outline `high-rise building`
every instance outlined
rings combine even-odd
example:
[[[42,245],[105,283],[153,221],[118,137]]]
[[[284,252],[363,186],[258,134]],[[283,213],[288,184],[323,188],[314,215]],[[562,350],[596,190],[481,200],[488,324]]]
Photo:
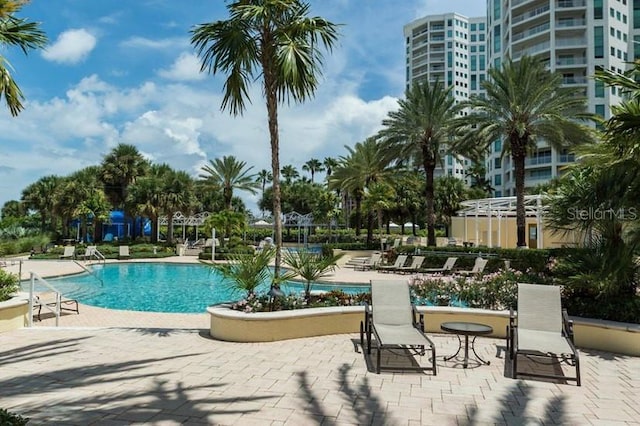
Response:
[[[427,33],[432,22],[454,19],[466,23],[464,44],[468,49],[466,66],[458,64],[465,59],[460,57],[455,65],[466,70],[468,82],[461,81],[466,77],[455,74],[456,69],[450,69],[459,80],[453,80],[456,87],[468,87],[467,95],[481,95],[480,84],[486,77],[485,68],[499,67],[506,56],[516,60],[526,54],[540,57],[551,71],[562,74],[564,85],[578,89],[588,100],[589,111],[609,118],[611,105],[621,102],[620,94],[613,88],[609,88],[591,78],[598,67],[624,72],[628,67],[628,62],[640,57],[640,0],[515,0],[508,2],[501,0],[487,0],[487,18],[469,18],[456,14],[427,16],[405,26],[404,32],[407,42],[407,84],[424,75],[419,71],[432,69],[431,56],[417,55],[420,45],[416,43],[416,34],[422,28],[425,32],[422,38],[426,53],[435,47]],[[575,161],[573,153],[555,150],[541,140],[537,150],[526,159],[525,187],[534,187],[560,175],[565,167]],[[494,196],[515,195],[515,181],[511,161],[508,155],[501,159],[502,141],[497,140],[492,144],[490,153],[486,159],[487,176],[495,190]],[[437,62],[448,73],[447,63]],[[455,46],[444,44],[443,49]],[[483,23],[484,31],[479,27]]]
[[[438,80],[448,87],[452,87],[452,94],[457,101],[467,100],[471,93],[477,93],[477,85],[480,80],[480,68],[478,62],[480,45],[484,45],[485,29],[485,18],[468,18],[455,12],[441,15],[431,15],[412,22],[404,27],[407,60],[406,67],[406,84],[408,89],[412,83],[428,81],[432,83]],[[446,174],[455,176],[468,183],[465,173],[465,166],[469,164],[469,160],[462,158],[457,158],[447,153],[444,158],[444,166],[436,169],[435,176]],[[476,70],[471,69],[471,58],[475,58]],[[471,81],[476,81],[476,89],[472,88]]]

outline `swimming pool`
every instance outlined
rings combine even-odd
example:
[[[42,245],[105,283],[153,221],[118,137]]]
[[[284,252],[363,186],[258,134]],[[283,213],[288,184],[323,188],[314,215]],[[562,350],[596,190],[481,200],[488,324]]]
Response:
[[[217,272],[206,266],[193,264],[140,263],[123,263],[119,264],[93,265],[94,275],[88,274],[77,275],[47,280],[66,297],[76,299],[85,304],[113,309],[140,311],[184,313],[204,313],[207,306],[241,299],[245,293],[233,291]],[[312,290],[330,290],[340,288],[351,294],[370,291],[367,286],[336,284],[337,285],[314,284]],[[304,287],[302,283],[288,282],[281,287],[285,293],[301,292]],[[267,292],[270,283],[263,283],[258,291]]]

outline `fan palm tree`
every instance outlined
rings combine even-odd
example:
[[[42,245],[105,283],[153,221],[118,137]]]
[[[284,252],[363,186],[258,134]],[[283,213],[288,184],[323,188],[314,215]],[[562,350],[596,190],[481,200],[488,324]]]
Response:
[[[22,192],[21,199],[27,208],[35,210],[39,213],[41,224],[41,232],[45,232],[48,218],[51,228],[55,228],[54,217],[55,219],[56,195],[62,183],[62,178],[54,175],[49,175],[41,178],[35,182],[27,186]]]
[[[216,189],[222,189],[223,196],[227,210],[232,210],[233,190],[246,191],[256,195],[258,186],[255,175],[249,173],[253,167],[246,167],[246,162],[237,160],[234,156],[225,156],[221,159],[210,160],[208,164],[201,169],[204,173],[199,176],[209,187]]]
[[[271,172],[265,169],[262,169],[261,171],[257,173],[256,178],[256,182],[260,184],[261,186],[262,194],[264,197],[265,188],[266,190],[266,185],[272,181],[272,176]]]
[[[187,214],[197,201],[195,197],[194,190],[195,184],[193,180],[186,172],[172,170],[163,175],[164,184],[163,187],[163,194],[161,200],[161,205],[163,212],[167,215],[168,221],[167,243],[171,244],[173,240],[173,217],[177,210]]]
[[[316,172],[320,172],[324,171],[324,169],[322,163],[317,159],[313,158],[308,161],[302,166],[302,169],[309,172],[311,176],[311,183],[315,182],[314,181],[314,177]]]
[[[295,167],[296,166],[290,165],[285,165],[281,170],[282,177],[284,178],[286,184],[290,185],[293,181],[293,180],[298,178],[301,176]]]
[[[228,3],[229,19],[197,25],[192,31],[191,41],[201,59],[201,70],[215,74],[219,72],[226,74],[222,107],[235,115],[243,113],[249,98],[249,86],[261,76],[268,115],[273,181],[273,209],[276,250],[274,275],[278,278],[281,259],[282,231],[281,216],[278,111],[279,103],[290,100],[302,102],[312,97],[318,84],[318,75],[321,71],[322,61],[321,46],[330,50],[337,39],[337,26],[321,17],[308,17],[309,3],[299,0],[239,0]]]
[[[40,28],[40,24],[35,22],[30,22],[26,19],[13,16],[19,11],[27,1],[23,0],[2,0],[0,3],[0,47],[4,48],[16,46],[26,55],[31,50],[44,48],[47,43],[47,39],[46,35]],[[12,116],[17,116],[24,107],[22,103],[24,96],[17,83],[11,74],[11,66],[7,60],[0,54],[0,97],[4,96],[8,108]]]
[[[461,208],[460,203],[465,200],[467,191],[463,182],[455,176],[440,176],[434,180],[434,205],[437,218],[439,223],[444,223],[446,229],[445,236],[449,237],[449,232],[451,224],[451,217],[455,216],[457,212]]]
[[[425,174],[425,191],[428,246],[435,246],[434,173],[437,166],[443,164],[443,152],[452,152],[452,125],[456,116],[460,110],[451,93],[453,86],[446,88],[437,80],[431,85],[427,82],[414,84],[405,94],[405,98],[398,101],[399,109],[389,113],[382,123],[384,127],[377,135],[386,143],[388,148],[398,160],[419,162],[424,170]]]
[[[329,181],[330,188],[335,189],[339,188],[354,197],[356,212],[356,235],[359,235],[361,226],[361,206],[367,188],[376,182],[383,183],[391,178],[394,172],[389,168],[390,160],[389,154],[375,138],[369,138],[362,142],[356,143],[354,147],[345,146],[349,154],[339,158],[338,165],[334,170]],[[368,226],[368,238],[370,243],[372,227]]]
[[[105,156],[101,164],[102,168],[101,174],[101,178],[105,186],[105,191],[114,206],[123,210],[125,219],[131,217],[127,203],[127,197],[129,186],[136,182],[137,179],[145,175],[150,164],[142,155],[134,145],[120,144]]]
[[[164,193],[164,180],[172,170],[167,164],[152,164],[147,174],[131,185],[128,196],[130,205],[134,205],[137,213],[148,217],[151,222],[151,242],[157,242],[157,233],[158,219],[161,212],[162,201]]]
[[[309,304],[311,297],[311,293],[312,283],[326,276],[334,270],[338,261],[343,257],[344,253],[325,255],[321,253],[316,253],[305,250],[297,251],[286,251],[284,255],[284,261],[291,271],[302,278],[305,282],[305,299]]]
[[[332,173],[334,168],[338,165],[338,163],[336,159],[332,157],[325,157],[322,163],[326,171],[327,178],[329,178],[330,177]]]
[[[389,184],[385,183],[375,183],[369,187],[364,201],[364,205],[367,210],[375,211],[377,215],[379,235],[381,251],[384,251],[384,245],[382,235],[382,224],[384,211],[389,210],[392,205],[392,201],[395,196],[395,192]]]
[[[482,85],[487,94],[483,97],[474,97],[461,105],[470,108],[469,115],[458,118],[457,127],[467,131],[460,142],[460,147],[486,149],[496,140],[504,139],[502,156],[510,153],[514,169],[516,200],[517,247],[526,247],[526,220],[524,203],[525,185],[525,159],[528,153],[537,149],[537,142],[544,140],[556,149],[571,147],[591,139],[589,130],[576,120],[587,117],[586,110],[586,99],[582,97],[576,89],[562,87],[562,75],[549,72],[539,59],[525,55],[517,63],[509,59],[504,61],[501,68],[490,68],[489,77]]]

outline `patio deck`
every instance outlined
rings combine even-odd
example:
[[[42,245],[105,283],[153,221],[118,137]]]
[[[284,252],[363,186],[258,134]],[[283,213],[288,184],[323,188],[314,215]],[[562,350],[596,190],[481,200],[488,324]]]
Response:
[[[47,327],[53,319],[37,323],[37,327],[0,334],[0,407],[31,418],[31,424],[219,424],[258,425],[355,424],[395,425],[560,424],[591,425],[640,424],[640,406],[636,403],[640,389],[640,358],[581,349],[582,387],[558,382],[535,380],[513,380],[506,365],[504,339],[478,338],[477,349],[482,357],[492,362],[489,366],[473,364],[467,370],[461,367],[459,359],[445,362],[442,357],[454,353],[458,343],[456,336],[440,334],[431,335],[437,347],[438,375],[409,372],[373,373],[370,356],[363,355],[357,334],[350,334],[298,339],[271,343],[233,343],[213,340],[208,337],[208,316],[204,314],[167,314],[117,311],[81,305],[79,315],[70,314],[62,316],[60,328]],[[428,363],[426,356],[410,358],[387,354],[383,363]],[[333,279],[344,282],[356,277],[366,280],[367,273],[339,270]],[[553,367],[534,365],[537,369]]]

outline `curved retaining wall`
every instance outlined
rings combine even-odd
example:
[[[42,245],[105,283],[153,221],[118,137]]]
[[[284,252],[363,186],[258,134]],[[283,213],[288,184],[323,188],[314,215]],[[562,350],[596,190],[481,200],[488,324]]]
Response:
[[[23,298],[14,298],[0,303],[0,332],[4,332],[28,326],[28,301]]]
[[[351,307],[314,308],[285,311],[254,313],[248,314],[230,309],[225,305],[209,307],[207,311],[210,315],[210,335],[217,339],[236,342],[265,342],[334,334],[358,333],[363,314],[363,306]],[[640,356],[640,325],[579,318],[574,318],[575,344],[581,348],[594,349],[636,356]],[[424,313],[426,331],[432,333],[440,333],[440,323],[451,321],[462,321],[482,323],[493,327],[494,332],[490,337],[505,338],[510,313],[506,311],[445,307],[418,307],[419,312]]]

